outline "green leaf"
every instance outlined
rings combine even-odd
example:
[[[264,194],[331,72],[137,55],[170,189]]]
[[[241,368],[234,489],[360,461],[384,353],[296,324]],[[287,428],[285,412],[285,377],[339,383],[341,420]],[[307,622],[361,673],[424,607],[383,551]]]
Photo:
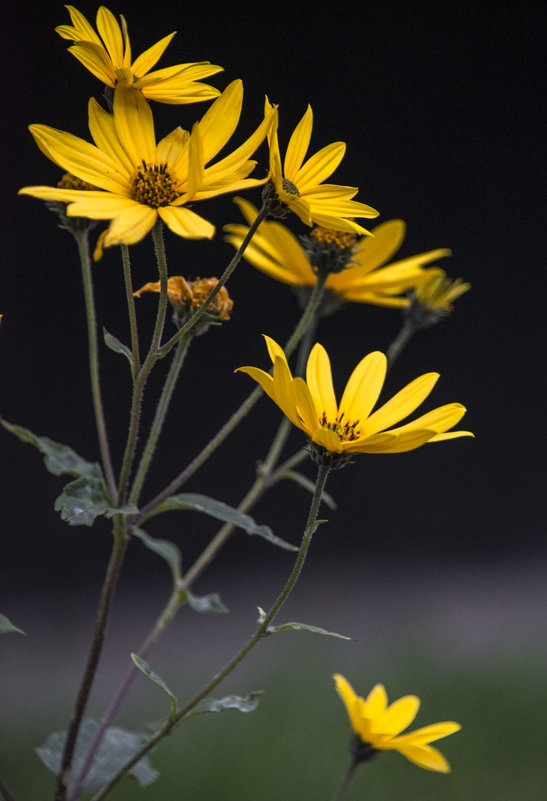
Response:
[[[290,479],[304,488],[312,494],[315,492],[315,482],[312,481],[307,477],[300,473],[291,470],[287,470],[282,474],[282,478]],[[323,491],[321,499],[329,508],[333,510],[337,509],[337,505],[331,495],[325,491]]]
[[[133,366],[133,355],[130,348],[119,341],[115,336],[111,334],[103,327],[103,334],[105,343],[112,351],[124,355],[128,360],[132,368]]]
[[[44,456],[45,465],[48,471],[55,475],[68,474],[78,477],[85,477],[95,479],[100,478],[102,474],[100,466],[96,463],[91,463],[81,457],[70,447],[56,442],[46,437],[37,436],[25,428],[1,420],[3,427],[24,442],[34,445]]]
[[[337,633],[328,631],[320,627],[313,626],[297,622],[289,622],[278,626],[272,626],[268,627],[267,631],[269,634],[273,634],[287,630],[307,631],[309,632],[347,640],[352,638]]]
[[[228,613],[228,609],[222,602],[218,594],[214,593],[199,597],[192,594],[187,588],[179,590],[179,596],[182,602],[186,602],[193,610],[202,613],[210,613],[217,614]]]
[[[298,547],[291,544],[273,534],[272,530],[268,526],[256,524],[253,518],[244,514],[224,503],[204,495],[192,493],[182,493],[168,498],[151,511],[147,518],[166,511],[189,510],[201,512],[224,522],[230,523],[244,530],[250,535],[259,535],[271,543],[286,550],[297,551]]]
[[[137,528],[132,531],[147,548],[154,552],[166,561],[171,570],[175,584],[181,577],[181,572],[182,558],[179,548],[173,543],[169,541],[161,539],[156,539],[150,536],[141,529]]]
[[[128,505],[118,508],[113,507],[109,498],[102,478],[91,478],[81,477],[65,486],[62,493],[55,501],[54,509],[60,512],[61,518],[71,526],[78,525],[91,526],[98,515],[104,515],[109,518],[117,514],[129,515],[138,513],[138,508],[133,505]]]
[[[0,613],[0,634],[9,633],[18,633],[25,634],[25,632],[20,629],[12,624],[10,620],[4,615]]]
[[[147,741],[147,736],[141,732],[130,732],[114,727],[107,729],[95,755],[92,764],[83,784],[83,792],[92,792],[100,789],[134,756]],[[68,783],[68,796],[72,793],[75,784],[99,729],[98,723],[86,718],[81,725],[76,744],[72,766]],[[49,735],[44,745],[36,749],[37,754],[46,767],[56,775],[59,771],[67,732],[56,732]],[[151,767],[149,757],[145,755],[127,774],[132,775],[142,788],[148,786],[158,777],[159,773]]]
[[[221,712],[232,709],[236,709],[245,713],[253,711],[257,708],[259,699],[264,691],[254,691],[245,697],[241,697],[233,695],[227,696],[221,699],[205,698],[191,710],[186,717],[215,712]]]
[[[134,653],[131,653],[131,658],[136,666],[146,677],[160,688],[168,697],[171,707],[170,719],[174,716],[177,710],[177,698],[169,688],[160,676],[151,669],[147,662]]]

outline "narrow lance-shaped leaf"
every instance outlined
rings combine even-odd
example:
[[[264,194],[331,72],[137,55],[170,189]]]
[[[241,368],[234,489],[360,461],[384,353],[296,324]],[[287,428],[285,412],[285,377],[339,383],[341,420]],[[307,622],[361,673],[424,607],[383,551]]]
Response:
[[[130,515],[138,513],[138,508],[134,505],[127,505],[119,508],[113,507],[109,498],[102,478],[89,478],[81,477],[65,486],[62,493],[56,500],[54,506],[55,510],[60,512],[61,518],[71,526],[79,525],[92,526],[97,516],[104,515],[109,518],[117,514]]]
[[[243,697],[233,695],[227,696],[221,699],[206,698],[197,704],[185,717],[186,718],[202,714],[217,712],[221,712],[232,709],[247,713],[253,711],[257,708],[259,699],[264,691],[254,691]]]
[[[224,522],[230,523],[244,530],[250,535],[259,535],[271,543],[287,550],[296,551],[297,547],[276,536],[268,526],[257,524],[253,518],[222,502],[204,495],[192,493],[182,493],[168,498],[152,510],[145,518],[148,518],[167,511],[188,510],[201,512]]]
[[[300,473],[290,470],[288,470],[283,473],[281,477],[293,481],[301,486],[312,494],[314,494],[316,487],[315,482],[310,480],[309,478]],[[329,493],[325,491],[322,492],[321,499],[330,509],[334,510],[337,508],[337,504]]]
[[[82,792],[92,792],[101,788],[111,780],[140,749],[147,742],[148,736],[142,732],[130,732],[114,727],[107,729],[96,753],[89,771],[83,783]],[[90,749],[94,742],[99,726],[95,720],[85,719],[81,725],[76,744],[68,785],[69,796],[74,788],[74,784],[83,767]],[[56,775],[59,771],[66,738],[66,732],[56,732],[49,735],[44,745],[36,749],[37,754],[46,767]],[[146,787],[158,777],[159,773],[151,767],[149,757],[145,755],[128,773],[135,778],[141,787]]]
[[[270,626],[266,629],[268,634],[275,634],[279,632],[288,630],[305,631],[346,640],[350,640],[350,637],[326,630],[323,628],[298,622],[290,622],[276,626]]]
[[[54,475],[68,474],[78,477],[86,477],[92,479],[101,479],[102,472],[99,464],[90,462],[82,458],[70,447],[54,441],[46,437],[37,436],[27,429],[10,423],[5,420],[1,420],[2,426],[8,431],[12,433],[22,441],[34,445],[44,456],[46,469]]]
[[[113,351],[126,357],[133,368],[133,355],[130,348],[118,340],[115,336],[111,334],[103,327],[103,332],[105,344]]]
[[[0,614],[0,634],[9,633],[18,633],[25,634],[25,632],[20,629],[13,624],[11,622],[4,614]]]
[[[152,670],[147,662],[134,653],[131,653],[131,658],[136,666],[148,679],[159,687],[169,700],[171,708],[170,719],[172,719],[176,713],[177,709],[177,699],[173,692],[169,688],[160,676]]]

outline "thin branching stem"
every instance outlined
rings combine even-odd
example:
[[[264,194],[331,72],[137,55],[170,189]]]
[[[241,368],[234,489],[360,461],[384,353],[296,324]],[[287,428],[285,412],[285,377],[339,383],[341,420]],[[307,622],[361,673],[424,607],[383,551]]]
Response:
[[[106,481],[112,498],[115,502],[117,495],[117,490],[111,458],[103,407],[99,371],[99,365],[96,316],[92,273],[90,256],[88,231],[79,231],[74,234],[78,247],[81,266],[86,314],[88,339],[88,350],[92,398],[101,458]]]
[[[357,767],[359,764],[359,760],[352,758],[348,769],[344,777],[340,786],[331,801],[342,801],[348,789],[353,777]]]
[[[148,741],[105,786],[93,797],[92,801],[102,801],[110,791],[132,767],[136,764],[161,740],[170,734],[174,727],[183,720],[198,703],[205,698],[231,673],[263,638],[272,632],[270,627],[277,614],[286,602],[301,573],[317,523],[318,511],[329,471],[328,466],[319,466],[315,490],[312,500],[302,540],[294,566],[283,588],[268,612],[263,615],[259,621],[255,633],[248,641],[212,680],[172,717]]]
[[[138,331],[135,304],[135,300],[133,294],[133,290],[129,249],[127,245],[123,244],[121,246],[125,288],[130,328],[132,359],[132,366],[131,364],[133,379],[138,374],[140,367],[140,359]]]

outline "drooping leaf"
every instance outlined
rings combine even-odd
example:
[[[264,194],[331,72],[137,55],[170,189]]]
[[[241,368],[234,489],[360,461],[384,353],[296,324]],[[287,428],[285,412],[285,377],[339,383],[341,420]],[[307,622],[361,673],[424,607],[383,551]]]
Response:
[[[104,327],[103,329],[103,333],[105,344],[113,351],[126,357],[133,368],[133,356],[129,347],[125,345],[113,335],[108,332]]]
[[[282,478],[290,479],[307,490],[313,495],[316,487],[315,482],[312,481],[307,477],[300,473],[291,470],[287,470],[282,474]],[[329,493],[324,490],[320,499],[331,509],[334,510],[337,508],[337,504]]]
[[[206,698],[201,701],[190,711],[186,717],[215,712],[221,712],[232,709],[235,709],[245,713],[253,711],[257,708],[259,699],[264,691],[254,691],[245,697],[241,697],[233,695],[227,696],[221,699]]]
[[[219,614],[228,613],[228,609],[223,603],[217,593],[213,593],[199,597],[195,595],[185,588],[179,591],[182,602],[186,602],[193,610],[202,613],[208,613]]]
[[[177,699],[173,692],[169,688],[160,676],[152,670],[147,662],[134,653],[131,653],[131,658],[136,666],[148,679],[159,687],[168,697],[171,707],[171,713],[170,717],[174,716],[177,710]]]
[[[45,465],[47,470],[55,475],[68,474],[77,477],[86,477],[92,479],[99,479],[102,474],[99,464],[89,462],[81,457],[70,447],[56,442],[46,437],[37,436],[27,429],[10,423],[5,420],[1,420],[3,427],[24,442],[34,445],[44,456]]]
[[[102,478],[90,478],[82,477],[71,482],[65,486],[62,493],[56,500],[54,506],[55,510],[60,512],[61,518],[71,526],[80,525],[91,526],[98,515],[104,515],[109,518],[117,514],[129,515],[138,513],[138,508],[133,505],[128,505],[118,508],[113,507],[109,498]]]
[[[323,628],[297,622],[290,622],[276,626],[271,626],[267,628],[268,633],[273,634],[283,631],[288,630],[306,631],[327,636],[338,638],[346,640],[350,640],[350,637],[333,632],[328,631]]]
[[[150,536],[140,528],[135,528],[132,533],[140,539],[145,546],[165,560],[170,567],[175,583],[181,578],[181,572],[182,558],[179,548],[172,542],[162,539],[157,539]]]
[[[140,749],[149,738],[142,732],[130,732],[114,727],[107,729],[93,760],[92,764],[83,784],[83,792],[93,792],[104,786]],[[86,718],[82,723],[78,736],[68,784],[68,794],[70,795],[99,729],[98,722]],[[56,732],[49,735],[44,745],[36,749],[37,754],[46,767],[56,775],[59,771],[67,732]],[[141,787],[146,787],[158,777],[159,773],[151,767],[149,757],[145,755],[127,774],[134,777]]]
[[[201,512],[224,522],[230,523],[244,530],[249,534],[261,536],[273,544],[287,550],[295,551],[299,548],[291,544],[273,534],[272,530],[267,526],[257,524],[253,518],[222,502],[204,495],[193,493],[182,493],[168,498],[156,507],[149,513],[148,518],[166,511],[189,510]]]
[[[25,634],[25,632],[20,629],[13,624],[11,622],[4,614],[0,614],[0,634],[9,633],[18,633]]]

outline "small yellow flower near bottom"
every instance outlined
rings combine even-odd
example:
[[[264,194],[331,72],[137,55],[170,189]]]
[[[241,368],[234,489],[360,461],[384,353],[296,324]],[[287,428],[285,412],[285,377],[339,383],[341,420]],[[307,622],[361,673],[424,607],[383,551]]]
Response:
[[[350,684],[341,674],[335,674],[334,678],[337,691],[345,705],[355,737],[350,749],[355,761],[367,761],[383,750],[396,750],[416,765],[428,770],[446,773],[450,771],[450,765],[444,756],[429,743],[461,730],[461,725],[451,720],[430,725],[405,734],[400,734],[415,718],[421,702],[415,695],[404,696],[388,706],[387,696],[384,686],[380,684],[375,685],[366,699],[357,696]]]

